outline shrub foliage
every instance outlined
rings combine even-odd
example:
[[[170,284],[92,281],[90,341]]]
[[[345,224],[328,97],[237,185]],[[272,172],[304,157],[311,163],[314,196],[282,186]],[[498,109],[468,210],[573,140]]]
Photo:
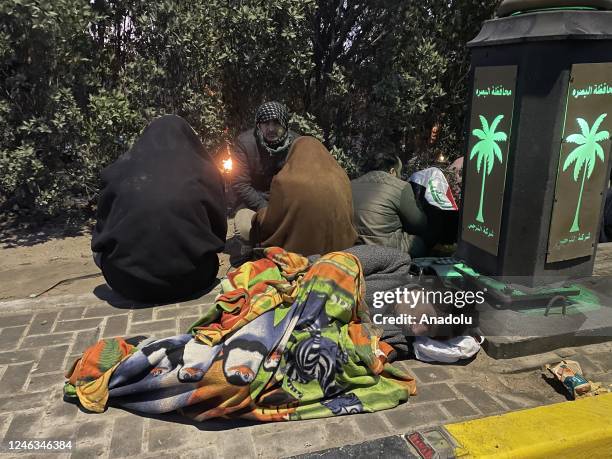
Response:
[[[254,110],[264,100],[281,100],[294,111],[294,128],[322,139],[351,175],[358,175],[365,160],[382,149],[396,152],[404,159],[431,154],[425,142],[434,123],[441,125],[440,151],[451,159],[461,152],[469,55],[465,44],[477,34],[483,20],[491,17],[497,0],[423,0],[415,3],[398,0],[208,0],[204,1],[80,0],[10,0],[0,3],[0,204],[3,210],[15,208],[52,215],[95,202],[99,187],[99,171],[125,151],[151,119],[165,113],[177,113],[188,120],[212,153],[241,130],[252,125]]]

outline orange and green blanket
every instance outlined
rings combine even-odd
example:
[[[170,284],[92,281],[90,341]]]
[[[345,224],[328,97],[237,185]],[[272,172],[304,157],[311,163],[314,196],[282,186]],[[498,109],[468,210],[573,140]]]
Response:
[[[395,407],[417,391],[413,379],[387,363],[390,347],[380,342],[378,330],[371,324],[363,301],[364,285],[360,263],[354,255],[341,252],[329,253],[310,265],[306,258],[274,247],[264,250],[265,258],[244,264],[222,280],[222,292],[217,298],[214,307],[185,334],[163,339],[106,339],[87,349],[68,374],[64,395],[75,398],[88,410],[102,412],[108,404],[146,413],[163,413],[176,410],[197,421],[220,417],[236,417],[264,421],[297,420],[382,410]]]

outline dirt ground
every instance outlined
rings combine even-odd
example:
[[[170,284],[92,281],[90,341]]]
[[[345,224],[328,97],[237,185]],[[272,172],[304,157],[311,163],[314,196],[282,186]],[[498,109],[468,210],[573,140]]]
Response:
[[[13,227],[8,230],[3,228],[0,238],[0,300],[6,300],[38,297],[42,295],[77,294],[92,292],[96,286],[104,283],[104,279],[100,271],[94,263],[91,253],[91,225],[85,225],[78,228],[66,228],[50,225],[31,232],[28,228]],[[229,256],[221,253],[220,258],[221,268],[218,276],[224,276],[229,268]]]

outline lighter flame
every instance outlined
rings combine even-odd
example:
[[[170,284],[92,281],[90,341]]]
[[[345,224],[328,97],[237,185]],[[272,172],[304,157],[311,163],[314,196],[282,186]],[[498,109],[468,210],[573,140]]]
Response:
[[[222,161],[223,167],[224,172],[228,173],[232,170],[233,164],[231,157]]]

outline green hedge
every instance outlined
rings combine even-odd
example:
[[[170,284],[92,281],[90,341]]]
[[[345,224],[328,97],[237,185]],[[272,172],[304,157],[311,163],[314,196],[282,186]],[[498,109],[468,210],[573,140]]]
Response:
[[[263,100],[283,100],[294,111],[294,128],[322,139],[352,176],[358,175],[365,160],[379,149],[391,147],[405,159],[422,156],[424,162],[433,159],[425,141],[432,125],[438,121],[442,127],[441,151],[452,160],[461,151],[466,78],[469,61],[465,45],[477,33],[483,20],[491,17],[496,1],[384,1],[242,0],[178,1],[104,0],[12,0],[0,3],[0,207],[52,215],[93,203],[98,195],[100,170],[124,152],[151,119],[163,113],[178,113],[190,122],[208,148],[214,153],[225,141],[252,124],[254,110]]]

